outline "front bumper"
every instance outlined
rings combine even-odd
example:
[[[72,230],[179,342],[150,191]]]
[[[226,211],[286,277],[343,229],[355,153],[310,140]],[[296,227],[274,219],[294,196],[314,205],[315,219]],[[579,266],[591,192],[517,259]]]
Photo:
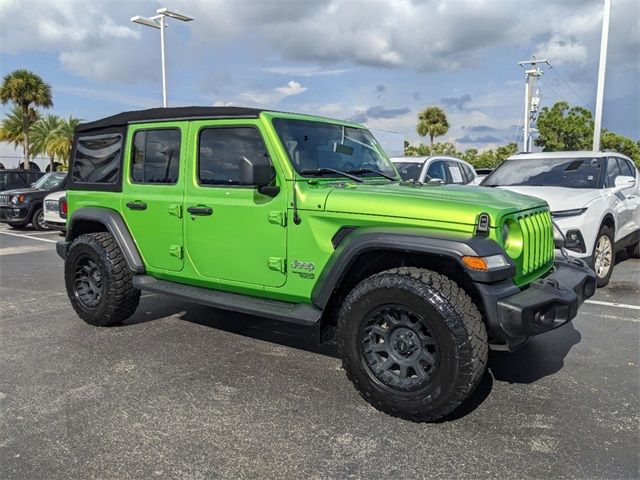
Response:
[[[583,302],[595,293],[596,285],[596,277],[594,273],[584,261],[573,258],[556,260],[555,266],[548,275],[533,282],[524,290],[506,284],[492,285],[478,285],[483,298],[490,333],[493,343],[504,344],[507,349],[512,351],[524,344],[529,337],[557,328],[572,320],[577,314],[578,309]]]
[[[59,230],[65,232],[66,230],[66,222],[57,222],[45,220],[44,223],[46,228],[54,230]]]
[[[2,206],[0,209],[0,222],[11,224],[19,224],[27,222],[29,215],[29,209],[10,206]]]

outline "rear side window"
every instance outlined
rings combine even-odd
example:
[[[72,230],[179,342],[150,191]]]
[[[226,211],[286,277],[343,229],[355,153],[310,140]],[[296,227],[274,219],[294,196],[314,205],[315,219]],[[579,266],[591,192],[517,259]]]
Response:
[[[134,134],[131,167],[131,179],[133,183],[174,184],[178,181],[181,134],[180,129],[160,129],[158,130],[146,130],[138,131]]]
[[[267,151],[259,131],[252,127],[224,127],[220,128],[206,128],[200,131],[199,138],[198,169],[198,178],[201,185],[250,185],[242,180],[240,168],[244,158],[253,159],[260,157],[268,157]]]
[[[470,168],[467,164],[461,163],[460,164],[466,176],[466,183],[468,183],[474,180],[475,176],[473,171],[471,167]]]
[[[74,182],[82,183],[113,184],[117,183],[119,179],[120,162],[122,153],[122,136],[119,132],[99,135],[80,136],[77,141],[72,170],[72,178]]]
[[[462,166],[459,162],[453,161],[447,161],[447,164],[451,181],[451,183],[456,184],[463,184],[467,183],[464,172],[463,171]]]
[[[624,159],[621,158],[617,158],[617,159],[619,166],[622,175],[627,176],[631,176],[635,178],[635,172],[632,167],[630,163]]]

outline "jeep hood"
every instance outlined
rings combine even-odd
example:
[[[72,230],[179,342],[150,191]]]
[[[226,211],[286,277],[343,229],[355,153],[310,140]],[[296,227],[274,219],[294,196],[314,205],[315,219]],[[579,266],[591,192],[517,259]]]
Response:
[[[413,186],[401,183],[391,183],[389,184],[347,184],[342,188],[335,188],[328,194],[325,205],[325,210],[338,212],[419,219],[472,225],[476,223],[478,214],[485,212],[491,216],[491,225],[495,226],[495,220],[510,213],[546,206],[544,201],[505,190],[473,186],[442,185],[434,186]]]
[[[545,201],[549,204],[551,211],[568,210],[582,208],[601,195],[601,190],[597,189],[581,189],[561,187],[520,186],[506,186],[504,187],[497,187],[496,189],[513,191],[514,192],[539,198]]]

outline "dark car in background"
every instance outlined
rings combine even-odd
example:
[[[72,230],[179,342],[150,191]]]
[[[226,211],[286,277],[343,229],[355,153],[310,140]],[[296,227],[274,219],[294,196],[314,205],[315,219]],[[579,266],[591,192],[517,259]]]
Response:
[[[26,188],[28,187],[42,177],[45,173],[33,170],[11,169],[0,169],[0,192],[13,189],[22,188]]]
[[[62,172],[56,172],[54,173],[48,173],[42,176],[30,187],[17,188],[0,192],[0,222],[5,223],[14,228],[22,228],[31,223],[36,230],[43,230],[46,228],[44,220],[43,202],[45,197],[52,192],[66,189],[67,174]]]

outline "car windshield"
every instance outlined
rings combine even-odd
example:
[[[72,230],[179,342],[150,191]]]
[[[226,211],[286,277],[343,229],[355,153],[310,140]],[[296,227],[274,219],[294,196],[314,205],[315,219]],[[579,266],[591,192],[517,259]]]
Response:
[[[313,121],[286,119],[274,119],[273,123],[282,143],[287,151],[292,164],[297,172],[306,176],[311,175],[325,175],[333,177],[340,176],[336,171],[349,173],[359,176],[390,176],[397,178],[396,171],[373,136],[368,130],[340,125]]]
[[[482,186],[543,186],[594,189],[598,187],[603,163],[601,159],[595,158],[545,158],[547,159],[515,160],[509,160],[504,162],[482,182]]]
[[[408,181],[410,180],[419,181],[421,173],[423,167],[423,163],[417,162],[398,162],[393,164],[403,180]]]
[[[66,173],[48,173],[39,179],[38,181],[34,183],[33,188],[43,190],[48,190],[53,189],[61,185],[64,180],[66,176]]]

